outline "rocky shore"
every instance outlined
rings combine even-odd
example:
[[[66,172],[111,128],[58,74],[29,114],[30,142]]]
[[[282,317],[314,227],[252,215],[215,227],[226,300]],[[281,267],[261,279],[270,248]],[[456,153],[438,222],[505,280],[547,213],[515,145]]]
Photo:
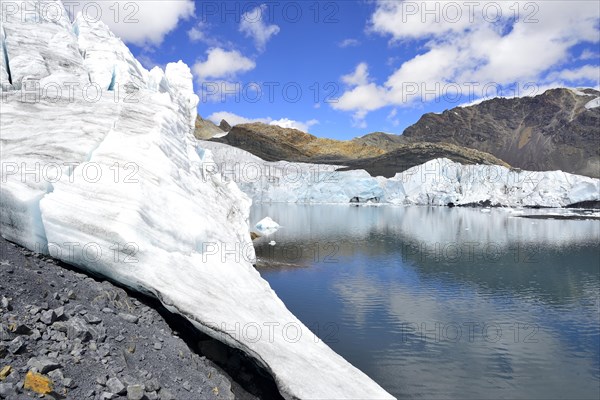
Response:
[[[190,400],[199,399],[256,399],[264,396],[274,384],[265,377],[258,377],[246,359],[231,354],[232,350],[192,330],[182,318],[170,314],[150,299],[127,292],[111,283],[81,273],[67,265],[29,251],[0,238],[0,399],[22,399],[43,397],[47,399],[132,399]],[[202,349],[235,374],[244,387],[258,396],[249,393],[220,367],[197,350]]]

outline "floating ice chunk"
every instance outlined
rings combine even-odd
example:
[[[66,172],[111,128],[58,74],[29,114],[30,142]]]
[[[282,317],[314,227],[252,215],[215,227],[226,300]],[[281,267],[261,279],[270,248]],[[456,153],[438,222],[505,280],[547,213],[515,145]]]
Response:
[[[281,226],[269,217],[265,217],[265,218],[258,222],[255,226],[256,230],[262,235],[264,236],[268,236],[276,232],[280,227]]]

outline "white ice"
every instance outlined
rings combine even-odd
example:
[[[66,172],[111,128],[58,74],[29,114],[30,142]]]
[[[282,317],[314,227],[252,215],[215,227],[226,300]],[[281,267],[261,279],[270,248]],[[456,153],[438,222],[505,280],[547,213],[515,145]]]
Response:
[[[311,164],[279,162],[267,162],[243,150],[219,143],[202,142],[202,146],[212,150],[213,157],[204,165],[204,169],[222,171],[227,178],[236,182],[242,190],[258,203],[349,203],[355,201],[362,203],[376,203],[403,205],[467,205],[487,202],[495,206],[520,207],[564,207],[578,202],[600,200],[600,180],[558,171],[537,172],[511,169],[494,165],[463,165],[447,159],[436,159],[409,169],[390,178],[372,177],[364,170],[338,172],[336,166]]]
[[[280,227],[280,225],[274,221],[269,217],[266,217],[260,221],[255,225],[255,229],[263,236],[268,236],[276,232]]]
[[[591,109],[595,108],[600,107],[600,97],[596,98],[597,99],[592,100],[585,104],[585,108],[587,109]]]

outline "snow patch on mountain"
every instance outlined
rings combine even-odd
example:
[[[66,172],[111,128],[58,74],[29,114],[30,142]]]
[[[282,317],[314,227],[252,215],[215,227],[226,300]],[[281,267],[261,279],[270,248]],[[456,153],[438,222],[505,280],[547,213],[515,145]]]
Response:
[[[591,109],[595,108],[600,107],[600,97],[597,98],[585,104],[585,108],[587,109]]]

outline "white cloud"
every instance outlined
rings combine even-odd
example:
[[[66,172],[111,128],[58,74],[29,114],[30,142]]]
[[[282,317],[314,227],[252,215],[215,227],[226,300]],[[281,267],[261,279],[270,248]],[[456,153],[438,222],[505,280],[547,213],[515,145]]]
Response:
[[[278,25],[267,25],[265,22],[265,15],[267,8],[266,4],[263,4],[242,15],[239,30],[247,36],[252,38],[256,46],[259,51],[264,51],[266,44],[271,38],[273,36],[279,33],[280,29]]]
[[[350,86],[367,85],[369,77],[368,72],[368,65],[363,62],[358,64],[354,72],[350,74],[342,76],[341,79],[344,83]]]
[[[557,80],[575,83],[590,81],[594,81],[597,84],[600,79],[600,67],[592,65],[585,65],[579,68],[569,69],[563,69],[552,73],[548,75],[547,79],[553,81]]]
[[[239,52],[234,50],[228,51],[221,48],[212,48],[207,51],[207,59],[202,62],[197,62],[192,69],[199,79],[204,79],[211,78],[215,79],[235,76],[237,73],[250,71],[256,67],[255,62],[244,56]]]
[[[86,19],[90,21],[95,21],[99,18],[110,27],[113,32],[123,40],[140,46],[151,45],[160,45],[167,34],[176,28],[181,19],[187,19],[194,15],[195,5],[194,0],[180,0],[176,1],[162,0],[118,0],[108,1],[82,0],[78,2],[65,2],[66,7],[74,6],[75,13],[81,11]]]
[[[291,128],[300,130],[307,133],[311,127],[319,123],[319,120],[314,119],[304,122],[294,120],[287,118],[282,118],[274,121],[271,117],[261,118],[248,118],[229,112],[223,111],[221,112],[216,112],[208,116],[207,118],[216,124],[219,124],[221,120],[225,119],[231,126],[248,123],[253,123],[258,122],[266,124],[279,126],[283,128]]]
[[[282,119],[271,121],[269,125],[275,125],[279,126],[283,128],[291,128],[299,130],[304,132],[308,132],[311,127],[319,123],[319,121],[315,119],[312,119],[308,121],[304,122],[297,121],[286,118],[282,118]]]
[[[338,44],[338,46],[342,48],[353,47],[360,45],[361,43],[359,40],[351,38],[346,38],[348,39],[345,39]]]
[[[205,33],[207,29],[206,24],[201,21],[199,21],[196,25],[191,28],[187,33],[190,40],[190,41],[195,42],[203,42],[207,40],[206,33]]]
[[[396,108],[395,108],[393,109],[392,109],[386,118],[391,124],[395,127],[399,126],[400,122],[400,121],[397,117],[396,119],[397,113],[398,113]]]
[[[390,1],[380,0],[367,28],[372,32],[389,37],[392,42],[414,42],[422,51],[416,56],[404,62],[380,86],[370,81],[347,90],[333,107],[342,110],[354,111],[354,119],[369,112],[388,105],[406,106],[415,101],[427,102],[443,96],[451,85],[457,85],[462,94],[469,94],[466,84],[478,86],[480,90],[490,83],[501,86],[524,85],[530,81],[543,86],[553,80],[589,80],[597,83],[598,67],[595,66],[596,80],[592,68],[549,74],[575,56],[571,53],[575,45],[582,43],[598,43],[600,39],[600,14],[596,3],[591,1],[547,2],[535,2],[526,7],[521,3],[501,2],[458,2],[450,1],[422,2]],[[519,18],[515,20],[515,4],[519,5]],[[340,78],[346,83],[352,75]],[[426,13],[422,7],[426,7],[434,13]]]
[[[594,60],[598,61],[600,58],[600,53],[591,51],[592,50],[586,49],[584,50],[583,50],[579,57],[580,60]]]
[[[188,36],[192,42],[205,40],[204,39],[204,33],[195,27],[192,27],[188,32]]]
[[[206,118],[217,124],[219,124],[221,120],[225,120],[232,126],[249,123],[259,122],[267,124],[272,120],[269,118],[261,118],[253,119],[247,118],[230,112],[223,111],[217,112],[211,114]]]

